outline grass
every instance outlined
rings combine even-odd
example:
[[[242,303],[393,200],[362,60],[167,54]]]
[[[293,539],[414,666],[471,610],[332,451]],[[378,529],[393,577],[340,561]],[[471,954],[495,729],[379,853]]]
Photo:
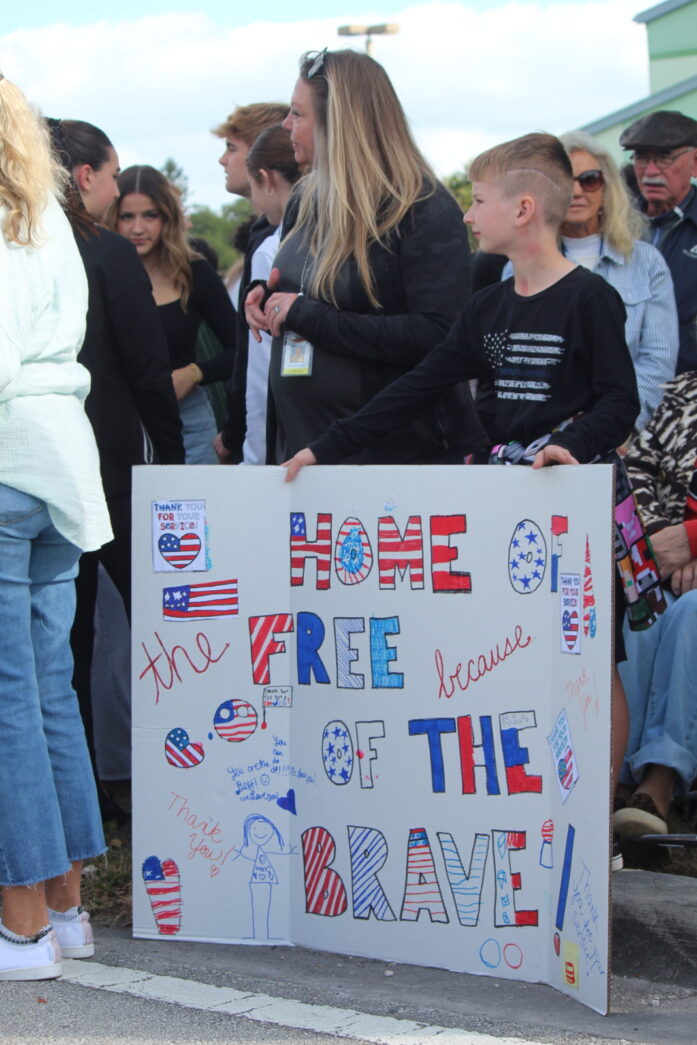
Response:
[[[82,895],[83,905],[90,913],[95,924],[111,926],[130,927],[132,923],[132,900],[131,871],[132,859],[130,835],[130,824],[120,828],[114,822],[104,824],[105,837],[109,846],[106,854],[87,863],[83,866]]]

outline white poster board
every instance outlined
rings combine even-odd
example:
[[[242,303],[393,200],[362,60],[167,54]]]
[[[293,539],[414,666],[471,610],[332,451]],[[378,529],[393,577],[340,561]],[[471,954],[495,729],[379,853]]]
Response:
[[[603,1013],[609,1005],[609,789],[612,616],[612,472],[608,466],[531,469],[520,467],[346,467],[305,469],[294,484],[283,484],[281,468],[151,467],[134,471],[133,720],[134,844],[134,934],[143,937],[254,943],[281,941],[337,952],[550,984]]]

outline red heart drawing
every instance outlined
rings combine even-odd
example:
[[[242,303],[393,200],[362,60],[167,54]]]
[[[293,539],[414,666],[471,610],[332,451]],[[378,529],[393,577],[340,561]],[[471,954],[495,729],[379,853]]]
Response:
[[[171,533],[162,534],[158,541],[158,549],[167,563],[177,569],[183,569],[192,564],[201,550],[201,540],[198,534],[191,532],[185,534],[180,538]]]

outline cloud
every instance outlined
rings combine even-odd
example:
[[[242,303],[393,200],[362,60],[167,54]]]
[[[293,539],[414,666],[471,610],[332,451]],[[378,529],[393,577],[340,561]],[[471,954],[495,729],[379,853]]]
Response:
[[[188,174],[193,201],[217,206],[226,201],[221,171],[216,162],[221,149],[209,131],[237,105],[252,101],[289,99],[300,53],[308,49],[342,46],[335,32],[341,18],[280,23],[258,22],[239,28],[226,28],[202,13],[145,16],[131,21],[102,20],[76,29],[62,23],[0,35],[0,67],[48,115],[85,119],[102,127],[115,143],[123,166],[136,162],[159,164],[172,155]],[[561,132],[604,115],[648,93],[645,28],[632,22],[636,0],[591,0],[587,2],[503,2],[497,7],[478,12],[464,3],[443,1],[406,7],[390,19],[400,24],[400,35],[374,39],[374,56],[386,66],[410,119],[417,140],[441,174],[451,173],[484,147],[533,129]]]

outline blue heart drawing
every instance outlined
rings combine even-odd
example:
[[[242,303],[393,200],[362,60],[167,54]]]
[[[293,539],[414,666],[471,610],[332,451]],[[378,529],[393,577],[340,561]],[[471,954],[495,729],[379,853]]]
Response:
[[[286,796],[282,796],[277,799],[277,805],[283,810],[288,811],[294,815],[296,815],[296,810],[295,793],[294,789],[289,789]]]

